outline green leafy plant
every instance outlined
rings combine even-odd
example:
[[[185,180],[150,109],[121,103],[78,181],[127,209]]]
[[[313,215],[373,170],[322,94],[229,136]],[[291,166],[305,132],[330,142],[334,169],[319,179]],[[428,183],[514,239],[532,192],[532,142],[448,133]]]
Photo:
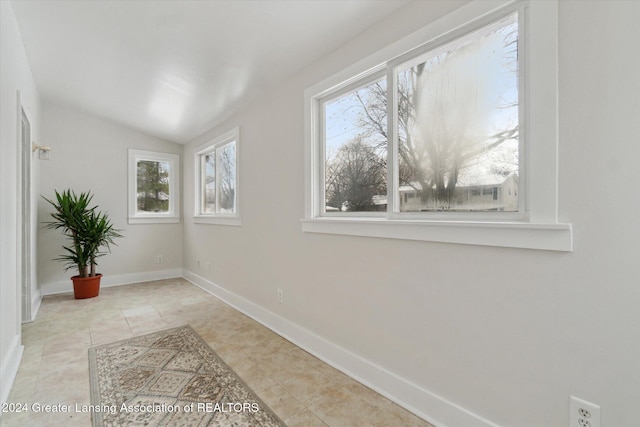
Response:
[[[91,206],[92,195],[89,191],[78,194],[71,190],[65,190],[61,192],[55,191],[55,201],[42,197],[54,207],[55,211],[51,213],[53,220],[44,224],[46,228],[61,230],[62,234],[69,239],[70,244],[63,246],[64,254],[54,260],[64,261],[66,270],[76,268],[80,277],[91,277],[96,275],[95,268],[97,264],[96,259],[106,254],[103,248],[110,252],[110,245],[115,244],[114,239],[121,237],[120,230],[114,229],[108,214],[97,210],[97,206]]]

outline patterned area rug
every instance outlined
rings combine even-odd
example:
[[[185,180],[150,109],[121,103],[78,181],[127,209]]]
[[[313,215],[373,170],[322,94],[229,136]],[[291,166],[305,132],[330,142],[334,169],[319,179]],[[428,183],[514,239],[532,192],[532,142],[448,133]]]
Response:
[[[89,353],[92,404],[80,410],[91,412],[94,426],[169,426],[173,427],[228,426],[281,426],[285,425],[188,325],[145,335],[119,342],[90,348]]]

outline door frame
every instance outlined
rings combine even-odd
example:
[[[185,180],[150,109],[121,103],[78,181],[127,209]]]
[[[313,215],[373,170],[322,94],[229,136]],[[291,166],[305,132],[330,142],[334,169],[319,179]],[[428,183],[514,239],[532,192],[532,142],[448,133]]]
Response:
[[[21,321],[20,323],[32,321],[32,232],[31,195],[32,181],[31,177],[32,161],[32,128],[29,116],[20,98],[19,90],[17,95],[18,101],[18,160],[17,164],[18,168],[17,176],[18,180],[17,203],[18,210],[17,215],[17,265],[19,277],[17,281],[18,304],[19,310],[18,317]]]

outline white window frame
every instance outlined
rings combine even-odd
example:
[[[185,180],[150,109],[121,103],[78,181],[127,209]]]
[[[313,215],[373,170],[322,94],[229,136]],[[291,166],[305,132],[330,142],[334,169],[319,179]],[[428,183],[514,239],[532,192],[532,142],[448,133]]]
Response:
[[[195,187],[195,207],[193,219],[195,223],[221,225],[241,226],[240,207],[239,199],[240,189],[240,182],[239,178],[240,162],[239,148],[240,144],[240,136],[239,127],[236,127],[197,148],[194,155]],[[202,212],[202,194],[204,190],[202,187],[202,177],[204,172],[202,166],[202,157],[212,153],[216,153],[216,160],[218,156],[217,152],[233,142],[235,145],[235,195],[235,213],[206,213]],[[219,168],[216,167],[216,186],[219,181]],[[219,192],[216,187],[216,197],[218,197]]]
[[[304,232],[322,233],[507,247],[562,251],[573,251],[572,224],[558,222],[558,1],[500,1],[476,0],[437,20],[420,30],[402,39],[315,85],[305,90],[305,218],[301,221]],[[522,197],[521,211],[516,214],[500,213],[476,213],[472,215],[457,213],[418,214],[390,212],[380,215],[345,214],[333,215],[324,213],[324,183],[323,179],[324,147],[322,136],[322,101],[362,82],[383,70],[394,74],[394,66],[406,60],[406,53],[414,50],[417,57],[428,47],[433,48],[514,12],[518,12],[520,34],[519,38],[521,93],[521,112],[520,135],[525,144],[521,149],[521,182],[518,194]],[[388,196],[399,202],[391,166]],[[394,142],[392,137],[388,144],[391,165],[397,161],[394,157]],[[393,112],[389,111],[388,116],[392,119]]]
[[[128,149],[128,224],[176,223],[180,223],[180,158],[178,154],[167,153],[133,149]],[[137,165],[139,161],[149,161],[169,163],[169,208],[168,212],[157,213],[153,212],[139,212],[137,209]]]

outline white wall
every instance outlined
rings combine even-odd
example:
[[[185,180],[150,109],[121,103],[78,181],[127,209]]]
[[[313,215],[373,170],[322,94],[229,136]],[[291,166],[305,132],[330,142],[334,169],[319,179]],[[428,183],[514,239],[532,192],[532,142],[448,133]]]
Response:
[[[178,274],[182,266],[182,224],[140,224],[128,225],[127,220],[127,194],[128,148],[182,154],[182,145],[149,136],[91,115],[49,102],[44,101],[42,107],[42,130],[44,142],[52,148],[50,161],[41,161],[41,195],[50,199],[55,197],[54,190],[60,191],[69,188],[77,192],[90,190],[94,195],[93,202],[110,215],[116,229],[121,229],[126,238],[116,240],[117,246],[112,246],[112,253],[99,259],[98,272],[104,273],[103,284],[119,284]],[[69,278],[77,273],[72,270],[64,271],[63,264],[52,259],[61,254],[62,236],[58,231],[40,228],[38,238],[38,265],[39,279],[45,294],[72,290]],[[41,198],[39,204],[39,219],[41,223],[50,219],[51,206]],[[163,255],[164,263],[156,264],[156,255]]]
[[[18,255],[19,203],[18,167],[19,161],[18,143],[19,139],[18,125],[20,120],[17,92],[20,91],[20,101],[30,121],[32,138],[38,141],[39,133],[40,109],[38,93],[33,79],[15,17],[9,3],[2,1],[0,7],[0,183],[0,402],[5,402],[18,367],[21,351],[21,334],[20,330],[21,318],[19,285],[22,281]],[[37,191],[38,171],[37,161],[32,161],[32,188]],[[38,292],[34,265],[31,273],[34,295]]]
[[[640,36],[640,2],[561,1],[559,8],[560,88],[560,222],[573,222],[575,252],[565,253],[302,233],[299,220],[304,216],[304,143],[303,90],[416,29],[457,5],[449,3],[416,2],[398,12],[185,147],[185,187],[184,268],[202,283],[222,286],[222,293],[256,305],[256,312],[272,312],[282,324],[295,325],[365,360],[365,364],[393,374],[382,379],[362,378],[394,395],[387,380],[395,375],[413,384],[421,396],[437,396],[420,404],[411,403],[422,415],[444,425],[463,425],[443,418],[449,410],[452,417],[470,411],[481,425],[482,418],[504,426],[568,426],[569,395],[574,395],[602,406],[602,425],[621,427],[637,426],[636,410],[640,401],[640,264],[640,197],[635,197],[640,179],[640,144],[636,141],[640,131],[640,58],[635,54]],[[197,146],[239,124],[240,128],[241,190],[242,227],[193,224],[193,153]],[[284,289],[285,304],[277,304],[276,288]],[[437,402],[451,402],[445,411],[435,407]],[[413,398],[395,395],[408,402]]]

